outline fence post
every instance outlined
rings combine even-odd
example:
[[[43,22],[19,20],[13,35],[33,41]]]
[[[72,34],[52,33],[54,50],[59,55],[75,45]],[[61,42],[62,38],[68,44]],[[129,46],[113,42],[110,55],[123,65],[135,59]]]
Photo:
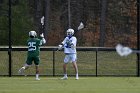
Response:
[[[11,64],[12,66],[11,62],[12,64],[11,57],[11,49],[12,51],[11,42],[11,0],[9,0],[9,11],[8,15],[9,21],[9,47],[8,51],[9,59],[9,77],[13,76],[11,75],[12,71],[11,70]]]
[[[140,50],[140,26],[139,28],[140,22],[140,17],[139,19],[140,13],[140,0],[137,0],[137,49]],[[140,71],[139,73],[140,67],[140,54],[138,52],[137,55],[137,75],[139,78],[140,75]]]
[[[55,76],[55,50],[53,50],[53,76]]]
[[[98,50],[98,48],[96,48],[96,78],[98,75],[98,70],[97,72],[98,68],[98,56],[97,58],[98,54],[97,56]]]

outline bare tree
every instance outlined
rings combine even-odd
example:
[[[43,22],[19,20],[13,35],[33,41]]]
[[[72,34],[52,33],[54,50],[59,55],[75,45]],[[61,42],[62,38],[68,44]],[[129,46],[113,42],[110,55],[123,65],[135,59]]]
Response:
[[[71,0],[71,19],[72,25],[71,23],[72,28],[74,28],[76,32],[77,30],[77,28],[79,24],[82,20],[82,17],[83,13],[82,15],[83,11],[83,2],[82,4],[83,0]]]
[[[45,19],[44,23],[45,21],[44,27],[44,31],[43,31],[45,35],[46,37],[46,35],[49,30],[49,17],[50,5],[50,0],[45,0]]]
[[[107,5],[107,0],[102,0],[101,5],[101,12],[100,25],[100,35],[99,46],[104,46],[104,45],[105,41],[104,43],[105,39],[105,31],[106,33],[105,28],[106,15]]]
[[[3,0],[0,0],[0,4],[4,3],[3,2]]]
[[[41,26],[40,19],[42,16],[42,12],[41,11],[42,9],[41,4],[41,0],[35,0],[35,4],[34,2],[35,6],[35,26],[38,28],[36,28],[38,33],[41,33],[41,29],[42,31]]]

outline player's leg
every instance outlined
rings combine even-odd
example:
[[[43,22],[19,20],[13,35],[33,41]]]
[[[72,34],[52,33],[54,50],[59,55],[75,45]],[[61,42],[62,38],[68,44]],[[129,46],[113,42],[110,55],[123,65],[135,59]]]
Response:
[[[27,63],[19,69],[18,73],[20,74],[24,74],[24,70],[28,69],[29,67],[29,65]]]
[[[64,76],[67,77],[67,63],[64,63],[63,66]]]
[[[24,70],[28,69],[30,65],[29,66],[26,62],[24,66],[23,66],[19,69],[19,73],[22,74],[24,73]]]
[[[64,77],[60,79],[68,79],[67,72],[67,64],[69,61],[69,55],[66,55],[64,59],[63,69],[64,73]]]
[[[31,66],[29,65],[32,65],[32,58],[31,57],[27,57],[26,64],[25,62],[24,66],[21,67],[18,72],[19,74],[23,74],[25,72],[23,71],[27,69]]]
[[[79,79],[78,74],[78,68],[76,60],[77,62],[77,55],[76,54],[72,54],[71,56],[71,60],[74,68],[75,70],[76,75],[76,79]]]
[[[36,80],[40,80],[39,77],[39,65],[36,65]]]
[[[34,58],[34,62],[36,70],[36,80],[40,80],[39,77],[39,72],[40,74],[39,68],[40,58],[38,56]]]
[[[79,79],[78,74],[78,69],[76,61],[71,63],[73,63],[73,66],[75,70],[76,75],[76,79]]]

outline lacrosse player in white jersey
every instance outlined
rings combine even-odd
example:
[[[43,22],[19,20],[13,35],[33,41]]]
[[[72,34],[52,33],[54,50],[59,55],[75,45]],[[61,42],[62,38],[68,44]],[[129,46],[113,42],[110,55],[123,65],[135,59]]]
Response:
[[[73,37],[74,33],[74,30],[72,29],[68,29],[67,32],[67,36],[63,41],[58,47],[58,48],[60,51],[63,47],[64,49],[64,51],[65,55],[63,67],[64,73],[64,77],[60,79],[68,79],[67,72],[67,64],[70,62],[72,62],[73,66],[75,70],[76,76],[76,80],[78,80],[79,79],[78,74],[78,69],[76,61],[77,61],[77,54],[76,49],[77,39],[74,35]]]

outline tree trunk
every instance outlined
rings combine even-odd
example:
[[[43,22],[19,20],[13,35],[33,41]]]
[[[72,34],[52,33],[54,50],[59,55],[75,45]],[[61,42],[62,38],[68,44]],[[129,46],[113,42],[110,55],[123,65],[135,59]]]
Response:
[[[0,0],[0,4],[4,3],[3,2],[3,0]]]
[[[83,0],[79,1],[81,0],[71,0],[71,23],[72,21],[71,25],[72,23],[71,27],[75,30],[76,33],[78,29],[77,28],[82,20],[82,17],[83,13],[82,15],[83,11],[83,4],[82,6],[83,2],[82,4]]]
[[[45,0],[45,18],[44,22],[45,22],[44,27],[44,31],[45,37],[46,35],[49,30],[49,17],[50,5],[50,0]]]
[[[36,30],[37,28],[37,33],[40,33],[38,34],[42,33],[41,29],[42,31],[41,26],[41,21],[40,20],[42,16],[41,9],[42,8],[41,5],[41,0],[35,0],[35,26],[37,27]]]
[[[102,6],[101,11],[100,25],[100,35],[99,46],[102,47],[104,46],[105,40],[105,26],[106,16],[107,4],[107,0],[102,0],[101,5],[102,5],[101,8]]]

